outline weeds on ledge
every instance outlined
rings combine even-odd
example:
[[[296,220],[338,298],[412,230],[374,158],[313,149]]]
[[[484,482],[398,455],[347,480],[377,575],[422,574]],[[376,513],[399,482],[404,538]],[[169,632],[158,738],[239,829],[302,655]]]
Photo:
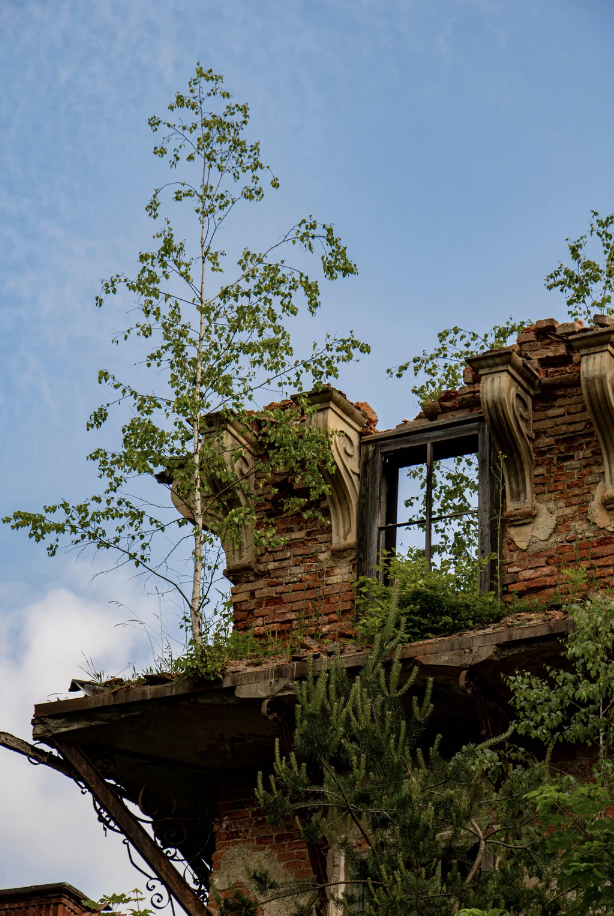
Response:
[[[520,599],[503,602],[495,593],[481,594],[464,567],[460,572],[449,566],[427,571],[422,557],[397,555],[390,558],[387,564],[388,582],[399,582],[395,626],[400,633],[402,619],[405,625],[400,642],[409,643],[470,630],[477,630],[515,615],[565,608],[582,600],[590,586],[589,572],[583,567],[560,568],[557,594],[547,601]],[[316,601],[306,601],[302,612],[289,633],[273,628],[256,636],[253,631],[233,629],[232,603],[227,599],[223,600],[215,615],[202,622],[205,644],[201,647],[193,640],[187,641],[180,655],[174,655],[168,641],[162,641],[161,651],[155,654],[155,665],[143,672],[133,671],[133,677],[104,679],[104,675],[95,671],[93,661],[89,660],[87,672],[96,683],[109,690],[122,686],[155,683],[154,677],[211,682],[222,677],[232,663],[244,661],[253,666],[264,665],[271,659],[289,659],[297,653],[306,654],[302,645],[305,636],[310,636],[323,649],[330,637],[323,633],[324,610],[319,597]],[[391,607],[393,586],[375,578],[362,577],[355,583],[356,597],[355,630],[358,644],[373,644],[386,625]],[[355,641],[343,639],[342,643],[351,645]]]
[[[469,584],[466,576],[461,577],[450,568],[427,570],[423,558],[397,555],[386,561],[388,582],[398,582],[398,605],[396,625],[405,620],[405,641],[409,642],[436,637],[466,629],[476,629],[498,621],[511,612],[509,606],[504,606],[494,593],[480,594],[476,587]],[[392,587],[378,578],[360,577],[356,589],[356,627],[360,641],[372,642],[385,625],[391,607]]]

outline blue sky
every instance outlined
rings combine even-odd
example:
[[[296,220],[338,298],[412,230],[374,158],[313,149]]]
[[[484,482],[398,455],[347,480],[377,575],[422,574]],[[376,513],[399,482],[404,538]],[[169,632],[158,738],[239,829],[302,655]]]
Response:
[[[454,323],[481,330],[509,316],[564,317],[564,301],[543,288],[543,278],[565,254],[565,238],[583,233],[591,210],[614,211],[614,6],[606,0],[169,0],[5,0],[0,6],[0,298],[2,514],[91,493],[94,477],[83,457],[92,446],[85,431],[85,418],[102,397],[95,380],[98,367],[125,366],[129,356],[110,347],[109,339],[126,321],[122,310],[93,308],[101,278],[132,267],[138,251],[147,247],[152,230],[143,209],[151,190],[166,179],[165,166],[153,156],[147,117],[162,113],[176,90],[184,88],[197,60],[221,73],[234,97],[250,102],[253,131],[282,186],[235,228],[235,238],[264,245],[309,212],[335,224],[360,270],[358,277],[326,287],[320,316],[299,321],[299,334],[309,339],[350,328],[373,346],[371,356],[344,370],[340,385],[352,399],[370,401],[386,427],[416,414],[409,379],[389,381],[384,370],[435,344],[436,331]],[[25,537],[0,531],[0,726],[28,737],[31,703],[65,687],[87,654],[111,670],[147,660],[147,647],[136,632],[113,626],[127,618],[114,599],[145,615],[152,612],[147,594],[118,576],[91,581],[92,567],[64,557],[51,560]],[[133,885],[120,842],[103,838],[89,805],[54,773],[43,774],[3,752],[0,821],[16,825],[10,837],[0,830],[0,887],[66,879],[92,895]]]

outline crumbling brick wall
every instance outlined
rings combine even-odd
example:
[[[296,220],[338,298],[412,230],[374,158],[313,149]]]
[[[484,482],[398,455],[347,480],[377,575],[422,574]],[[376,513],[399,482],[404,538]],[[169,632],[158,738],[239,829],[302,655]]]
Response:
[[[580,373],[581,356],[568,342],[569,335],[580,331],[581,325],[574,323],[561,324],[549,318],[525,329],[518,338],[519,352],[540,375],[541,390],[533,399],[534,461],[535,500],[547,504],[556,517],[556,527],[546,542],[532,540],[525,551],[518,548],[507,530],[503,532],[502,581],[509,595],[532,596],[546,598],[564,590],[565,582],[562,573],[565,568],[580,565],[587,570],[589,587],[599,590],[611,585],[614,561],[614,539],[611,532],[597,526],[589,516],[589,508],[596,487],[603,475],[603,460],[600,445],[583,396]]]
[[[545,504],[556,520],[554,529],[546,541],[533,537],[525,550],[516,544],[509,525],[503,519],[501,537],[501,582],[506,600],[512,600],[514,596],[544,600],[565,594],[568,584],[563,573],[566,568],[583,566],[587,573],[587,586],[594,590],[601,590],[611,585],[614,568],[614,535],[606,529],[598,527],[590,517],[590,506],[596,487],[603,478],[603,460],[599,441],[587,409],[581,385],[581,356],[569,342],[569,336],[582,330],[582,324],[573,322],[559,324],[555,319],[543,319],[524,329],[517,339],[517,353],[539,374],[541,390],[533,397],[533,416],[534,494],[537,503]],[[428,422],[479,410],[480,376],[468,367],[464,374],[465,386],[456,391],[444,391],[437,401],[425,404],[417,419]]]
[[[534,498],[555,518],[554,528],[544,541],[535,535],[524,549],[515,542],[511,528],[503,519],[501,534],[501,583],[506,601],[514,597],[552,599],[565,591],[565,568],[583,566],[587,574],[587,587],[598,590],[610,586],[614,568],[614,532],[596,524],[591,506],[597,484],[603,479],[603,459],[599,442],[587,409],[581,385],[581,357],[568,338],[582,330],[582,324],[545,319],[525,328],[518,338],[516,352],[540,377],[540,389],[533,397]],[[275,518],[278,532],[286,538],[284,546],[260,554],[256,568],[233,573],[232,598],[237,629],[252,629],[257,637],[271,633],[283,636],[294,630],[324,636],[353,634],[357,548],[353,544],[340,551],[333,549],[326,499],[319,505],[324,521],[303,518],[300,514],[285,517],[280,500],[268,486],[260,510],[268,519]],[[468,366],[464,373],[464,385],[455,391],[443,391],[437,399],[425,404],[414,421],[403,421],[403,426],[415,428],[440,420],[480,412],[480,375]],[[359,405],[368,415],[368,424],[362,432],[363,439],[374,431],[377,418],[366,404]]]
[[[341,551],[333,550],[328,506],[323,499],[319,506],[323,519],[304,519],[299,512],[286,516],[281,513],[276,520],[276,530],[286,541],[284,545],[259,553],[255,570],[247,569],[234,574],[231,592],[233,602],[235,627],[240,630],[250,629],[257,636],[285,636],[293,629],[307,634],[324,635],[341,630],[347,635],[353,624],[354,608],[354,594],[353,583],[356,577],[356,546]],[[270,484],[265,490],[259,510],[270,517],[277,512]]]
[[[285,638],[291,632],[319,637],[353,636],[355,594],[354,588],[357,572],[357,544],[355,540],[334,545],[329,502],[323,498],[314,507],[320,517],[304,518],[300,511],[289,513],[284,508],[286,496],[306,496],[306,492],[298,488],[293,476],[278,474],[272,480],[261,476],[256,478],[258,524],[261,528],[274,522],[277,535],[284,539],[283,545],[273,548],[257,548],[254,565],[226,572],[232,583],[231,593],[235,627],[241,631],[249,630],[257,637],[264,638],[268,635]],[[369,436],[375,431],[377,416],[367,403],[351,404],[341,392],[336,392],[348,408],[362,415],[360,436]]]
[[[267,822],[266,817],[257,804],[254,796],[255,774],[253,769],[247,767],[242,774],[233,772],[232,782],[224,781],[213,827],[216,839],[212,865],[212,882],[223,896],[231,886],[249,892],[248,882],[245,865],[255,869],[261,865],[270,872],[273,879],[281,883],[312,878],[313,873],[307,848],[295,825],[291,823],[282,828],[272,828]],[[272,904],[267,907],[267,913],[273,916],[277,913],[277,905]],[[286,912],[286,903],[282,901],[280,913]],[[214,902],[210,899],[210,905],[215,908]]]

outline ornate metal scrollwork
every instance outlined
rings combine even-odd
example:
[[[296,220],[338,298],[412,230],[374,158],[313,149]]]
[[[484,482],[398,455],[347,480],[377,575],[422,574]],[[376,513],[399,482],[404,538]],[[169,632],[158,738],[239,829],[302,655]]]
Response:
[[[163,909],[170,906],[173,916],[175,916],[175,909],[173,897],[164,883],[158,878],[148,873],[133,859],[131,845],[127,838],[124,838],[123,843],[127,850],[128,857],[132,866],[146,879],[146,890],[150,895],[150,900],[151,904],[154,909]],[[158,884],[161,889],[156,889]]]
[[[209,859],[211,840],[211,829],[206,830],[206,836],[202,838],[203,818],[198,813],[189,815],[182,814],[174,794],[166,786],[163,791],[156,789],[145,783],[140,790],[137,805],[146,817],[138,819],[147,825],[168,859],[178,866],[185,880],[203,900],[207,899],[211,865]],[[195,800],[186,804],[189,810],[198,812],[199,806]],[[182,807],[186,808],[185,798]]]
[[[190,834],[188,824],[180,817],[174,816],[178,804],[171,792],[157,793],[153,792],[150,787],[144,786],[139,796],[139,806],[146,816],[137,819],[146,826],[159,844],[167,858],[178,867],[184,879],[205,903],[208,898],[208,891],[210,871],[210,863],[206,861],[210,843],[210,830],[204,843],[196,844]],[[146,888],[151,897],[151,904],[156,909],[162,909],[170,904],[173,908],[173,899],[166,886],[160,879],[148,873],[134,861],[129,841],[125,837],[124,841],[131,863],[147,880]],[[103,825],[104,829],[122,833],[94,799],[94,805],[99,820]],[[198,823],[200,819],[196,817],[188,819]]]
[[[96,797],[92,794],[92,802],[94,810],[97,816],[97,820],[102,824],[105,835],[109,831],[120,834],[124,833],[115,823],[98,801]],[[87,794],[87,789],[82,790],[82,794]]]

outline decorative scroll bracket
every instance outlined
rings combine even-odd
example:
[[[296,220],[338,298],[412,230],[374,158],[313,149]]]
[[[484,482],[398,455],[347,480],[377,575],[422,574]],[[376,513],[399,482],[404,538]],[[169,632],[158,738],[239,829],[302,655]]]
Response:
[[[481,406],[488,426],[498,450],[503,457],[503,471],[505,483],[506,503],[505,519],[512,528],[510,532],[520,546],[526,548],[533,529],[543,540],[544,530],[548,529],[546,537],[551,533],[554,519],[546,509],[535,505],[533,487],[533,471],[534,467],[532,417],[532,399],[539,389],[539,375],[517,354],[517,347],[506,347],[466,359],[468,363],[481,376],[480,391]],[[521,530],[514,532],[515,525]],[[547,518],[541,519],[545,511]],[[536,526],[539,517],[541,524]]]
[[[213,911],[197,896],[177,870],[164,852],[151,837],[125,805],[113,788],[108,784],[79,747],[68,742],[56,741],[58,749],[91,793],[148,865],[189,916],[214,916]]]
[[[331,446],[336,469],[333,473],[324,470],[323,475],[330,490],[328,497],[331,519],[333,549],[340,550],[355,547],[357,542],[358,512],[360,469],[360,431],[366,424],[365,414],[333,387],[307,393],[310,404],[317,405],[317,412],[309,416],[309,423],[323,431],[333,431]]]
[[[212,434],[217,436],[216,449],[223,459],[228,471],[235,475],[239,485],[229,489],[227,482],[219,480],[213,473],[207,479],[208,492],[202,496],[207,507],[205,512],[207,527],[214,532],[218,531],[222,519],[234,509],[251,508],[253,501],[256,445],[253,440],[247,438],[239,423],[230,421],[223,429],[212,429]],[[226,537],[222,538],[222,545],[225,553],[227,572],[233,573],[253,566],[255,559],[253,521],[243,523],[234,538]],[[191,499],[187,500],[179,493],[175,481],[171,488],[171,498],[174,506],[185,517],[193,521],[193,512]]]
[[[581,384],[588,412],[592,420],[600,443],[604,465],[604,482],[598,486],[597,499],[593,500],[592,511],[593,520],[601,527],[609,527],[612,523],[609,513],[614,511],[614,329],[612,326],[572,335],[568,339],[581,356]]]

